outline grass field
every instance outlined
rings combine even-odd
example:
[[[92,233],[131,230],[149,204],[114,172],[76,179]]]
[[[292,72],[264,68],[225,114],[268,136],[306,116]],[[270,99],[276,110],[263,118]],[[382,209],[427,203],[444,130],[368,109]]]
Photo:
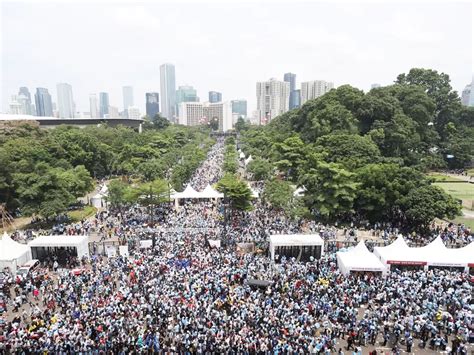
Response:
[[[449,194],[458,199],[465,200],[474,200],[474,184],[466,183],[468,182],[462,183],[458,183],[452,182],[454,183],[444,182],[437,182],[433,184],[438,186],[445,190]]]
[[[435,182],[448,182],[455,181],[453,182],[460,181],[466,181],[455,177],[453,177],[441,174],[433,173],[429,173],[428,176],[429,177],[435,180]]]
[[[86,206],[82,209],[76,210],[68,212],[68,216],[70,217],[73,222],[77,222],[83,220],[81,219],[87,218],[95,214],[97,210],[98,209],[92,206]]]

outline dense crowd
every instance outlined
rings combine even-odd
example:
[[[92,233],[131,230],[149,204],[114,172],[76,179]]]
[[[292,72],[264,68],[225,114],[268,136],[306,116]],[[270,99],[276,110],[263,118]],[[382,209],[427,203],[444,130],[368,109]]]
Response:
[[[282,256],[280,264],[273,264],[264,253],[248,254],[236,252],[235,242],[255,242],[264,248],[269,234],[317,231],[331,239],[336,230],[310,222],[293,222],[278,211],[270,210],[257,202],[253,211],[231,214],[228,224],[224,223],[222,206],[213,202],[186,202],[177,210],[165,205],[156,208],[158,227],[150,229],[145,209],[137,207],[122,211],[103,211],[88,223],[86,227],[99,232],[107,238],[113,234],[131,246],[130,256],[110,258],[95,256],[83,261],[84,267],[79,274],[67,270],[50,273],[33,273],[30,278],[13,280],[13,285],[6,289],[8,316],[0,321],[0,351],[88,353],[96,351],[124,354],[135,352],[214,353],[296,353],[345,354],[379,347],[395,353],[418,346],[429,352],[448,350],[453,354],[469,354],[474,329],[472,289],[468,276],[458,271],[438,270],[416,270],[392,271],[387,277],[366,273],[344,276],[339,272],[334,253],[326,253],[320,260],[304,263]],[[191,184],[198,190],[217,180],[222,173],[220,167],[223,145],[219,142],[210,152],[206,161],[191,179]],[[138,241],[150,238],[151,233],[156,235],[155,248],[140,249]],[[210,247],[209,240],[219,237],[228,241],[219,248]],[[253,279],[270,281],[267,287],[252,286]]]

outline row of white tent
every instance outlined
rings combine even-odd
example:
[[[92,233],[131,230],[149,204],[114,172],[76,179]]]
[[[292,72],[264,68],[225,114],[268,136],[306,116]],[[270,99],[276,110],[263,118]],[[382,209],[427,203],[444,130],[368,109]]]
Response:
[[[39,236],[27,244],[23,244],[13,240],[6,232],[0,239],[0,272],[5,268],[7,268],[15,274],[17,269],[35,257],[35,249],[40,248],[56,248],[60,247],[69,248],[75,248],[79,258],[89,255],[88,236],[78,235],[69,236],[67,235],[47,235]]]
[[[224,194],[219,192],[212,187],[208,184],[203,191],[199,192],[194,189],[189,183],[182,192],[178,192],[172,191],[171,198],[175,200],[182,199],[220,199],[224,197]],[[249,185],[252,195],[252,197],[256,198],[259,196],[257,191],[255,190]]]
[[[340,251],[336,253],[339,268],[344,275],[354,272],[380,272],[384,274],[390,270],[391,265],[406,266],[417,266],[422,267],[426,270],[430,267],[451,267],[462,268],[467,272],[470,267],[474,267],[474,241],[462,248],[447,248],[440,237],[438,237],[426,246],[420,247],[409,247],[402,236],[400,234],[397,239],[390,245],[382,247],[375,247],[373,254],[368,250],[363,240],[355,247],[346,251]]]

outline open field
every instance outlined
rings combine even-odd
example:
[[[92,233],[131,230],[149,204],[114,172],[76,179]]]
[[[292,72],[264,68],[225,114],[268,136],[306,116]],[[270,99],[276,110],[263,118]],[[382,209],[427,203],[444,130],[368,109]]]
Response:
[[[463,200],[474,200],[474,184],[467,183],[460,183],[452,182],[454,183],[444,182],[437,182],[433,184],[444,189],[448,193],[454,197]]]
[[[456,218],[451,222],[458,224],[464,224],[470,228],[472,230],[474,230],[474,218],[467,217],[463,216],[461,216]]]
[[[82,209],[71,211],[67,213],[73,222],[77,222],[89,217],[95,214],[97,210],[97,208],[92,206],[86,206]]]

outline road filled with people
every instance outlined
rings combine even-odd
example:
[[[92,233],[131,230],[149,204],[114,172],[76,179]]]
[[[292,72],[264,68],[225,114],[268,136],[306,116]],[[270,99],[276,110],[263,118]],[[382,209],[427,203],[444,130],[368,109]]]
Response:
[[[308,262],[282,257],[277,264],[272,263],[265,252],[245,253],[235,247],[238,242],[255,242],[264,252],[269,234],[284,233],[325,232],[329,238],[335,231],[310,221],[291,221],[280,211],[270,209],[257,200],[252,211],[235,213],[225,222],[223,207],[219,202],[201,201],[197,202],[185,201],[177,210],[170,203],[156,208],[157,226],[148,226],[147,210],[136,206],[120,211],[103,211],[87,224],[87,229],[102,233],[105,239],[115,236],[125,245],[129,245],[130,256],[105,257],[99,254],[79,261],[82,266],[74,271],[57,267],[47,272],[36,272],[23,279],[13,278],[3,287],[5,312],[0,321],[0,352],[16,352],[87,353],[96,351],[118,354],[149,352],[195,353],[273,353],[366,354],[370,352],[398,353],[407,352],[429,353],[446,351],[455,354],[467,354],[473,350],[473,289],[468,275],[459,271],[441,270],[410,270],[389,272],[385,277],[372,273],[358,273],[345,276],[338,270],[335,252],[325,253],[320,259]],[[219,140],[189,182],[198,191],[222,177],[223,141]],[[153,237],[155,246],[141,249],[140,242]],[[209,240],[221,239],[220,247],[211,246]],[[251,280],[265,280],[269,285],[254,284]]]

